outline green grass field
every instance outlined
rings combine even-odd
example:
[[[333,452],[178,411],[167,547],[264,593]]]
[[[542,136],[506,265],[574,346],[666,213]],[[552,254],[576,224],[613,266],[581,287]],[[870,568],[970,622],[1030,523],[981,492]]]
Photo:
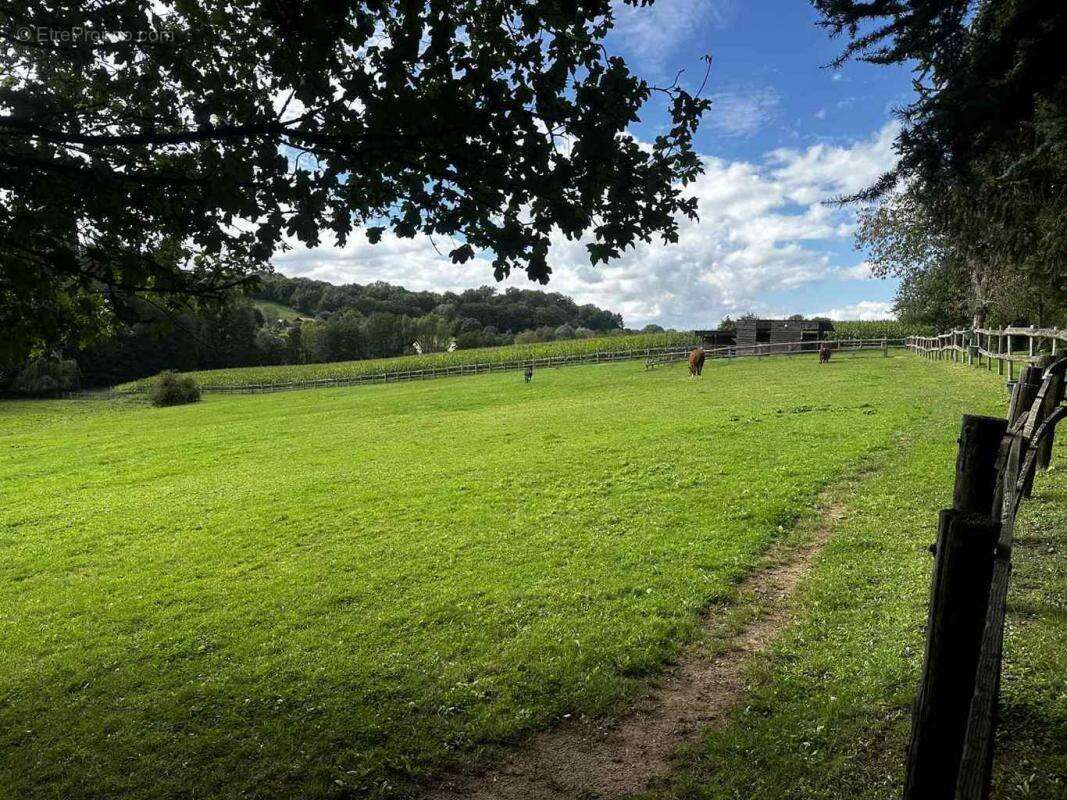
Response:
[[[569,714],[616,714],[651,673],[696,634],[702,609],[732,599],[732,588],[773,542],[812,518],[817,497],[863,462],[879,472],[847,501],[856,508],[817,566],[798,630],[762,667],[753,718],[709,741],[703,757],[663,792],[752,797],[753,769],[722,778],[711,763],[759,743],[781,790],[799,767],[806,787],[845,762],[818,746],[818,736],[861,734],[912,690],[935,512],[948,502],[959,414],[1003,407],[1003,390],[992,375],[902,355],[841,357],[822,369],[811,358],[711,363],[701,381],[688,380],[683,365],[646,372],[640,363],[541,370],[528,385],[516,373],[405,384],[247,396],[210,396],[196,405],[155,410],[135,400],[0,403],[0,744],[0,786],[18,798],[401,797],[416,779],[450,762],[468,761]],[[822,732],[802,727],[835,705],[824,692],[832,680],[844,685],[842,701],[878,701]],[[770,747],[774,714],[816,743],[817,758],[799,758],[790,738]],[[775,695],[772,684],[795,668],[800,682]],[[816,693],[808,711],[790,706],[800,688]],[[765,796],[824,797],[816,790]]]
[[[847,485],[832,498],[848,509],[828,545],[818,558],[793,605],[798,620],[764,657],[756,659],[749,670],[749,692],[726,728],[712,733],[684,759],[676,775],[649,796],[661,800],[748,797],[775,800],[847,798],[881,800],[900,798],[913,699],[920,675],[932,558],[926,549],[936,536],[936,509],[950,506],[960,411],[952,401],[935,413],[924,430],[905,434],[880,461],[875,474],[859,485]],[[1033,498],[1024,503],[1016,531],[994,778],[994,798],[1067,799],[1067,449],[1060,436],[1051,471],[1038,475]],[[996,392],[974,399],[967,412],[1003,415],[1006,396],[993,374],[960,365],[927,362],[934,372],[953,382],[975,380],[992,385]]]

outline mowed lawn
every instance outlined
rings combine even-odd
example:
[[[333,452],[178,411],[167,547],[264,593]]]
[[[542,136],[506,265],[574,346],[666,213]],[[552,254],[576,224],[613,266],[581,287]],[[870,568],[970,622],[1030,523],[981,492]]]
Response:
[[[842,357],[821,368],[812,356],[708,364],[703,380],[688,380],[683,365],[647,371],[638,363],[539,371],[528,385],[515,373],[382,386],[245,396],[209,396],[199,405],[157,410],[134,401],[5,402],[0,412],[0,788],[18,798],[336,797],[401,794],[428,771],[550,724],[564,715],[616,713],[639,682],[693,636],[702,608],[725,599],[770,543],[811,510],[820,491],[859,461],[895,448],[901,434],[958,427],[958,414],[998,397],[993,377],[900,355]],[[952,465],[951,436],[943,435],[946,465]]]

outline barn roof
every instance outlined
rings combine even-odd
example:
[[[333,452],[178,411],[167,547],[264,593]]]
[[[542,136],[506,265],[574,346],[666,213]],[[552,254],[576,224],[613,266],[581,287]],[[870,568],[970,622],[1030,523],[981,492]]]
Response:
[[[801,330],[809,330],[830,331],[834,330],[833,322],[826,320],[793,320],[771,319],[743,319],[737,321],[738,327],[764,327],[795,328]]]

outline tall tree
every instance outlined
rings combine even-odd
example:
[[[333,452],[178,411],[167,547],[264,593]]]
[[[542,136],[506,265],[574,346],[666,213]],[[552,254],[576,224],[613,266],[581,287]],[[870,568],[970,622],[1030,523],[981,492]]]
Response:
[[[949,249],[969,273],[980,306],[982,285],[1019,281],[1039,289],[1055,303],[1067,297],[1063,266],[1067,259],[1067,47],[1067,3],[1044,0],[812,0],[830,33],[849,37],[838,63],[854,58],[877,64],[907,64],[914,70],[916,98],[901,110],[902,129],[896,143],[900,161],[861,198],[878,199],[903,186],[929,229],[930,239]]]
[[[388,229],[401,238],[423,233],[454,243],[448,253],[456,263],[490,251],[498,279],[519,268],[541,283],[549,279],[549,237],[556,229],[569,238],[588,236],[591,262],[607,261],[639,241],[676,240],[678,216],[696,216],[696,202],[683,189],[701,170],[691,139],[708,102],[674,85],[657,89],[636,76],[602,44],[614,21],[610,0],[534,2],[530,0],[302,0],[171,0],[159,3],[142,0],[0,0],[0,313],[5,355],[10,359],[83,323],[92,329],[117,296],[136,294],[162,304],[191,297],[220,299],[264,268],[272,254],[290,240],[316,246],[325,230],[342,243],[362,228],[373,243]],[[673,123],[647,145],[630,137],[626,130],[655,91],[664,93]]]

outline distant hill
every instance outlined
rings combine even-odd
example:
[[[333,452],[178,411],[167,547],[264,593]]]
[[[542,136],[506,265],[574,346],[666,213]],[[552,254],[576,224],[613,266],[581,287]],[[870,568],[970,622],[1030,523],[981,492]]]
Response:
[[[562,293],[509,288],[501,292],[491,285],[458,292],[411,291],[403,287],[382,282],[337,285],[322,281],[271,274],[265,276],[252,298],[258,303],[269,302],[279,304],[307,317],[323,317],[345,311],[354,311],[366,318],[376,314],[386,314],[414,319],[432,316],[448,321],[457,336],[464,334],[469,341],[461,346],[483,346],[509,343],[496,338],[501,334],[512,336],[524,331],[565,326],[601,333],[622,329],[623,321],[621,314],[590,304],[579,304]]]
[[[190,371],[245,367],[311,364],[395,357],[420,352],[577,340],[622,334],[622,315],[590,304],[580,304],[559,293],[510,288],[502,292],[487,286],[458,293],[418,292],[384,283],[336,285],[315,280],[273,274],[264,276],[261,285],[248,297],[236,297],[225,308],[200,307],[174,316],[146,303],[139,306],[137,316],[108,337],[65,352],[64,356],[77,361],[83,386],[113,385],[151,375],[165,369]]]

